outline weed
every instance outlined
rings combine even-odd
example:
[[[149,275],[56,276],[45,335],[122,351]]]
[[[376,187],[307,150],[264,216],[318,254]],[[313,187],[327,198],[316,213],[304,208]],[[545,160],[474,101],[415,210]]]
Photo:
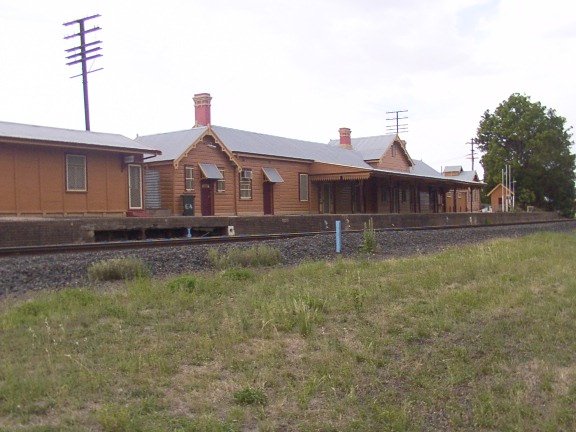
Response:
[[[192,275],[182,275],[169,280],[166,286],[170,291],[175,292],[181,291],[182,292],[187,292],[191,293],[196,289],[198,285],[198,281],[196,277]]]
[[[236,403],[240,405],[266,405],[267,399],[265,393],[261,390],[256,388],[250,387],[247,387],[235,392],[233,396]]]
[[[149,270],[142,261],[132,258],[119,258],[100,261],[91,264],[88,268],[88,279],[93,282],[98,281],[128,280],[142,277],[146,277],[150,275]]]
[[[281,257],[280,253],[277,249],[264,245],[259,245],[246,249],[234,248],[224,253],[220,253],[220,250],[212,249],[208,251],[208,256],[209,260],[213,266],[219,269],[227,269],[237,267],[263,267],[276,265],[281,262]]]
[[[223,276],[230,280],[237,281],[249,281],[254,280],[256,275],[252,270],[245,268],[231,268],[224,271]]]
[[[360,247],[360,251],[367,253],[373,253],[376,251],[377,247],[376,232],[373,225],[373,220],[374,219],[370,218],[367,223],[365,221],[362,236],[362,243]]]

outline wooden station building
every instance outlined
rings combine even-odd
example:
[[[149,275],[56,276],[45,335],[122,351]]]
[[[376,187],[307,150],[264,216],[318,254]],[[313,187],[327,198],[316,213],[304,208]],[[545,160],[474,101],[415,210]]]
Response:
[[[157,156],[160,152],[120,135],[37,126],[0,121],[0,216],[91,216],[115,215],[123,216],[134,210],[143,208],[142,165],[145,155]]]
[[[396,134],[352,139],[350,128],[339,128],[340,138],[326,144],[274,136],[213,125],[211,121],[211,96],[205,92],[194,96],[195,108],[195,125],[191,129],[139,137],[135,140],[143,146],[161,150],[161,154],[146,160],[144,176],[146,210],[163,210],[175,215],[230,216],[353,213],[424,213],[461,212],[475,210],[475,206],[464,206],[458,203],[458,191],[470,191],[471,196],[480,196],[479,191],[484,185],[476,176],[441,174],[423,162],[411,159],[405,142]]]

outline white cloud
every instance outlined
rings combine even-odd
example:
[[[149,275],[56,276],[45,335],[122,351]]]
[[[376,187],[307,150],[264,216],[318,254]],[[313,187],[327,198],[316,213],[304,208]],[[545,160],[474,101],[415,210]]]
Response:
[[[206,91],[213,94],[213,123],[261,132],[325,142],[335,137],[340,126],[350,127],[354,136],[382,134],[386,128],[386,110],[409,109],[408,147],[415,158],[422,158],[437,169],[442,165],[460,163],[468,167],[466,143],[474,134],[483,111],[495,107],[513,92],[525,93],[558,111],[572,125],[576,116],[572,75],[576,55],[574,7],[566,1],[460,0],[385,2],[374,0],[265,1],[199,0],[194,2],[169,0],[159,3],[96,1],[78,1],[0,0],[0,50],[4,59],[0,68],[0,120],[78,128],[84,127],[80,78],[68,79],[76,71],[64,65],[64,50],[70,42],[62,39],[71,29],[62,27],[62,22],[98,13],[105,56],[94,64],[105,69],[89,76],[93,129],[133,135],[189,128],[193,123],[192,94]]]

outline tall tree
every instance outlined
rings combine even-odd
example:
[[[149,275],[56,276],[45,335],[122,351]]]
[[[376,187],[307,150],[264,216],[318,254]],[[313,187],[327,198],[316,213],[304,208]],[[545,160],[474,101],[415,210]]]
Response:
[[[565,128],[566,119],[557,115],[554,109],[548,109],[539,102],[531,102],[530,97],[515,93],[499,105],[492,114],[488,109],[482,117],[477,132],[479,147],[484,153],[481,160],[485,173],[485,181],[489,189],[501,182],[501,174],[506,164],[511,165],[515,183],[516,201],[521,206],[532,205],[548,210],[557,210],[566,216],[574,211],[575,187],[575,155],[571,153],[571,128]]]

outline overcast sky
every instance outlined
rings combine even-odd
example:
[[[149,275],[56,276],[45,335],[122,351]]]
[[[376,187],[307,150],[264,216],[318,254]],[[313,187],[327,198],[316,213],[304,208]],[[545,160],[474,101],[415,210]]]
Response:
[[[437,170],[446,165],[461,165],[470,170],[469,145],[485,109],[493,110],[512,93],[519,92],[554,109],[573,126],[576,120],[576,3],[566,0],[241,0],[90,1],[0,0],[0,120],[83,130],[84,118],[81,78],[68,78],[81,72],[79,66],[66,66],[65,49],[76,45],[74,40],[64,40],[64,36],[78,31],[61,23],[96,14],[103,16],[87,23],[87,29],[97,25],[103,29],[88,36],[87,41],[101,39],[104,56],[89,66],[104,69],[89,75],[91,121],[92,131],[119,133],[129,137],[186,129],[194,125],[193,93],[212,93],[212,122],[217,125],[319,142],[338,137],[338,127],[350,127],[353,137],[385,134],[387,111],[408,109],[408,133],[401,134],[413,159],[422,159]]]

